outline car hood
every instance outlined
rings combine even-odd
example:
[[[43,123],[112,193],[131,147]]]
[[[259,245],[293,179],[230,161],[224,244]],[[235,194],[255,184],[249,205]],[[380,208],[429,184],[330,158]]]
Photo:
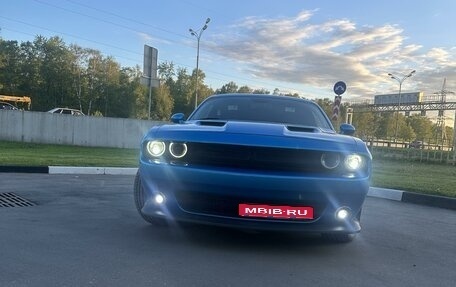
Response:
[[[246,145],[265,146],[269,147],[311,149],[315,150],[354,151],[365,151],[365,144],[360,140],[354,137],[336,134],[333,130],[323,130],[315,127],[288,125],[284,124],[243,122],[235,121],[193,121],[182,124],[167,124],[155,127],[145,136],[150,139],[157,139],[175,141],[213,143],[241,145]]]

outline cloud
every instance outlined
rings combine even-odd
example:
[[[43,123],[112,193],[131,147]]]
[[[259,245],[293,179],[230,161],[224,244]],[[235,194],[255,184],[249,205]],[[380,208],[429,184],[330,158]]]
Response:
[[[206,47],[213,53],[238,63],[239,68],[258,79],[278,81],[293,84],[301,84],[305,93],[305,87],[324,89],[339,79],[345,80],[349,86],[351,94],[361,96],[372,96],[373,94],[387,92],[385,89],[396,90],[396,86],[387,75],[388,72],[405,74],[414,69],[418,71],[406,89],[415,89],[434,92],[439,89],[445,76],[456,82],[456,48],[435,47],[425,50],[422,45],[410,42],[400,27],[396,25],[387,24],[380,26],[360,26],[348,19],[336,19],[319,23],[312,21],[317,10],[309,11],[305,10],[293,17],[270,18],[248,17],[225,29],[223,35],[214,36]]]
[[[151,43],[155,43],[153,44],[160,43],[167,44],[171,44],[171,42],[161,38],[157,38],[152,36],[149,34],[141,32],[136,32],[137,36],[139,37],[142,42]]]

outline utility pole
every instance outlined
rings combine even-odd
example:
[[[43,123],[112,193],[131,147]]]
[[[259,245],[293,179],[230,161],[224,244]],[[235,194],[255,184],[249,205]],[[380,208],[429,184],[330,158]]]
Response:
[[[196,31],[190,28],[189,31],[191,35],[196,37],[197,39],[197,52],[196,71],[196,78],[195,97],[195,109],[197,108],[198,102],[198,88],[199,84],[198,80],[199,70],[199,55],[200,43],[200,39],[203,33],[207,28],[210,21],[210,18],[207,18],[204,26],[198,30]]]
[[[442,143],[442,146],[447,139],[445,117],[444,113],[445,109],[439,109],[438,114],[436,126],[437,127],[436,132],[436,144]],[[446,95],[449,94],[453,94],[455,93],[447,90],[446,89],[446,78],[444,78],[444,79],[441,91],[433,93],[439,96],[438,100],[441,105],[442,108],[444,107],[443,106],[446,102]],[[454,145],[454,139],[453,141],[453,147]]]
[[[388,76],[397,81],[398,81],[399,85],[398,101],[396,117],[395,132],[394,140],[397,141],[398,126],[399,110],[400,112],[401,99],[402,83],[408,78],[412,76],[416,71],[415,69],[408,74],[404,76],[400,77],[402,78],[396,76],[391,73],[388,73]]]

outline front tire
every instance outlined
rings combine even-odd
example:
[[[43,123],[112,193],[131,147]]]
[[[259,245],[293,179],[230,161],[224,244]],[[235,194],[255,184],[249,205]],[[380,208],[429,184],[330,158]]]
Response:
[[[145,221],[152,224],[161,226],[166,225],[165,221],[162,219],[155,218],[144,214],[142,211],[143,206],[144,208],[145,198],[145,193],[142,185],[140,176],[139,171],[138,171],[135,177],[134,188],[134,199],[136,208],[138,212]]]

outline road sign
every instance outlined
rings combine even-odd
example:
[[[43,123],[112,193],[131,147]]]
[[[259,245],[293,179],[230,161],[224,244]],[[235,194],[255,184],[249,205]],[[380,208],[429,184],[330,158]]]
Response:
[[[151,47],[147,45],[144,45],[144,50],[143,71],[143,75],[144,75],[141,80],[141,84],[142,84],[149,87],[158,87],[159,83],[157,76],[157,66],[158,50],[155,48]]]
[[[339,95],[339,96],[343,94],[346,90],[346,84],[342,81],[337,82],[334,86],[334,90],[335,94]]]

